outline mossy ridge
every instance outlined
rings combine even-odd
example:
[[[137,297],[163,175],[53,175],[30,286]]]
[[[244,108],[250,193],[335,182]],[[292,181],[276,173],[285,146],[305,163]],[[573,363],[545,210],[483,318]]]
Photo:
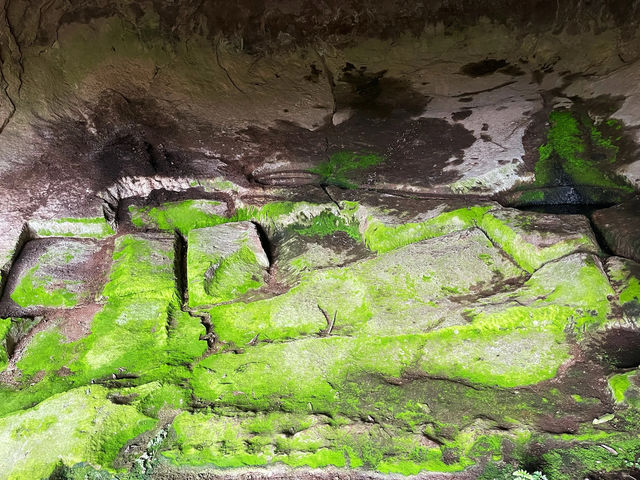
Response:
[[[494,248],[483,233],[476,229],[432,240],[423,244],[412,244],[371,259],[362,260],[349,266],[308,272],[297,285],[282,295],[249,303],[239,303],[217,306],[209,310],[219,340],[233,342],[237,345],[245,345],[257,335],[261,340],[278,341],[316,333],[327,328],[327,317],[334,318],[333,333],[340,335],[385,335],[423,332],[435,327],[445,315],[451,317],[447,322],[454,323],[452,312],[438,306],[437,301],[450,295],[452,291],[462,294],[467,294],[481,285],[493,282],[498,274],[504,279],[518,280],[524,273]],[[455,243],[463,254],[451,259],[451,244]],[[459,312],[456,317],[459,323],[466,323]]]
[[[114,404],[107,399],[108,390],[100,386],[91,385],[55,395],[33,408],[15,413],[0,420],[0,470],[7,473],[10,480],[28,480],[47,477],[61,460],[68,464],[73,464],[84,461],[109,469],[120,448],[129,440],[154,427],[157,421],[140,413],[130,406]],[[23,447],[27,437],[31,448],[26,453]]]
[[[538,247],[526,241],[522,234],[505,220],[499,218],[494,214],[488,212],[479,219],[478,225],[487,235],[494,242],[498,245],[524,269],[530,273],[538,269],[544,264],[580,249],[588,249],[595,253],[599,250],[591,237],[586,233],[578,237],[559,241],[552,245],[545,247]],[[521,214],[522,218],[527,214]]]
[[[88,238],[101,239],[115,235],[115,231],[109,224],[104,217],[64,217],[50,220],[33,220],[29,222],[30,228],[35,232],[38,237],[67,237]]]
[[[254,410],[282,409],[295,412],[317,412],[330,415],[355,413],[352,399],[341,397],[341,387],[347,380],[349,372],[360,372],[392,378],[401,378],[408,370],[413,375],[459,379],[474,384],[510,387],[532,384],[554,377],[558,367],[568,358],[568,349],[562,332],[548,332],[536,329],[507,331],[483,329],[470,326],[439,330],[429,334],[382,337],[376,339],[335,337],[327,338],[314,338],[279,344],[264,344],[250,349],[240,355],[214,355],[204,360],[194,369],[193,385],[196,396],[216,404],[227,404]],[[510,355],[495,348],[495,338],[503,339],[507,345],[519,353],[521,360],[514,362]],[[456,360],[463,353],[467,362]]]
[[[198,339],[206,332],[199,320],[180,310],[172,271],[173,261],[172,237],[161,238],[129,235],[121,237],[117,241],[110,279],[102,293],[108,298],[105,306],[94,317],[89,336],[74,342],[66,342],[58,329],[54,328],[40,332],[34,337],[17,365],[24,375],[25,386],[21,390],[6,389],[0,390],[0,416],[33,405],[58,392],[123,373],[130,377],[126,382],[140,384],[159,379],[169,382],[182,382],[190,376],[187,365],[206,351],[207,343]],[[29,378],[41,371],[46,372],[44,378],[33,385],[29,385]],[[72,375],[59,376],[55,373],[62,367],[67,367]]]
[[[377,253],[384,253],[409,244],[447,234],[456,231],[473,228],[482,217],[492,207],[484,206],[474,206],[441,213],[433,218],[419,223],[412,222],[399,225],[389,226],[374,217],[368,217],[366,224],[366,228],[363,235],[366,246]]]
[[[269,260],[262,248],[256,227],[251,222],[235,222],[235,223],[190,230],[188,238],[187,263],[187,275],[190,306],[210,305],[234,300],[252,290],[256,290],[263,286],[266,270],[269,266]]]
[[[262,206],[246,205],[241,202],[233,215],[225,215],[227,210],[220,202],[209,200],[186,200],[175,202],[168,202],[156,207],[138,207],[133,205],[129,207],[132,222],[134,226],[173,232],[177,230],[186,237],[191,229],[210,227],[226,223],[246,221],[252,221],[262,224],[266,229],[284,228],[291,225],[298,224],[307,226],[313,218],[323,212],[340,214],[336,206],[325,204],[317,204],[306,202],[298,202],[282,201],[270,202]]]
[[[327,417],[276,412],[267,414],[259,413],[253,416],[238,412],[232,417],[201,413],[184,413],[175,418],[173,425],[177,439],[176,447],[162,453],[178,465],[204,465],[227,468],[249,466],[260,466],[281,463],[294,467],[305,466],[315,468],[330,466],[356,468],[361,467],[386,473],[396,473],[412,475],[424,470],[447,472],[459,471],[473,463],[469,458],[462,458],[456,462],[444,463],[441,448],[424,446],[421,441],[421,435],[403,431],[391,425],[363,424],[345,419],[339,422]]]
[[[594,187],[587,194],[593,202],[601,201],[612,196],[619,199],[625,194],[633,193],[633,187],[626,182],[624,178],[610,170],[610,165],[616,164],[619,147],[621,124],[610,119],[602,124],[596,125],[586,114],[578,115],[573,110],[556,110],[550,113],[546,143],[539,147],[539,159],[535,166],[535,181],[525,189],[518,199],[519,203],[543,203],[545,198],[545,189],[556,187],[568,181],[580,191],[580,187]],[[603,156],[604,160],[598,161],[589,158],[593,152]],[[604,189],[606,193],[598,193],[597,189]]]
[[[385,158],[377,154],[371,153],[363,153],[344,151],[339,151],[331,155],[328,161],[309,169],[309,172],[319,175],[321,184],[326,185],[332,185],[346,189],[354,189],[359,186],[349,179],[349,174],[375,166],[383,162]]]
[[[493,324],[496,328],[502,325],[512,325],[515,329],[520,321],[527,325],[554,331],[570,331],[578,340],[582,340],[590,333],[595,332],[607,324],[611,306],[608,300],[614,293],[606,275],[602,270],[598,259],[590,254],[575,253],[555,262],[548,263],[539,269],[519,288],[511,292],[498,294],[481,300],[478,305],[471,308],[467,314],[474,318],[475,324]],[[504,307],[490,307],[493,305],[504,305]]]

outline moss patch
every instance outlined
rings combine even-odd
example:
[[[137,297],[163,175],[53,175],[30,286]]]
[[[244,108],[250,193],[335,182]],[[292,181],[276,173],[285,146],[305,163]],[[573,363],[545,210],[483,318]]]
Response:
[[[350,174],[354,172],[363,170],[377,165],[381,163],[385,160],[382,156],[372,153],[368,154],[354,152],[342,151],[331,155],[328,161],[308,170],[312,173],[318,174],[321,178],[321,183],[325,185],[333,185],[342,188],[353,189],[358,186],[349,179]]]
[[[187,270],[189,297],[189,306],[194,306],[227,302],[235,299],[251,290],[259,289],[263,284],[269,261],[263,249],[255,226],[249,222],[238,222],[209,228],[191,230],[188,237]]]
[[[411,243],[447,234],[456,231],[472,228],[476,223],[491,207],[480,207],[476,206],[454,210],[450,212],[446,212],[423,222],[389,226],[374,218],[369,218],[364,233],[364,239],[367,246],[372,250],[378,253],[384,253]]]
[[[599,125],[595,124],[588,115],[568,110],[554,110],[549,117],[549,127],[546,143],[539,147],[539,159],[535,167],[535,180],[531,187],[542,189],[525,192],[519,199],[519,203],[542,203],[546,197],[545,189],[566,185],[574,187],[584,196],[584,200],[595,202],[621,198],[625,194],[633,193],[633,188],[620,176],[615,173],[611,166],[616,163],[621,137],[619,132],[621,125],[611,120]]]
[[[115,234],[113,228],[109,225],[104,217],[91,217],[87,218],[62,218],[50,220],[38,220],[30,221],[29,225],[39,237],[69,237],[92,238],[101,239]]]
[[[46,246],[45,250],[37,259],[34,265],[27,270],[20,278],[19,282],[11,293],[12,300],[22,307],[38,306],[43,307],[71,307],[82,301],[88,300],[89,294],[85,288],[86,281],[76,271],[82,262],[87,261],[96,248],[95,244],[68,240],[61,240],[56,243]]]
[[[15,480],[28,480],[47,477],[54,469],[60,460],[68,464],[86,462],[105,467],[109,467],[122,446],[129,440],[154,426],[156,422],[138,412],[132,407],[124,405],[115,405],[106,398],[108,390],[102,387],[93,385],[53,396],[36,407],[0,419],[0,470],[11,473],[8,478]],[[23,448],[25,441],[30,447],[27,451]]]

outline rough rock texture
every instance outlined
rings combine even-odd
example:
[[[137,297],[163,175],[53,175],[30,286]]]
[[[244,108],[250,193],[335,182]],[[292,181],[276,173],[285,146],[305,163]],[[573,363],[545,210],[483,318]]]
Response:
[[[593,220],[595,228],[599,231],[607,246],[614,254],[640,261],[640,198],[636,198],[610,208],[599,210],[593,213]]]
[[[3,0],[0,19],[0,479],[307,478],[379,479],[396,477],[510,479],[517,469],[543,472],[550,480],[638,478],[640,413],[640,269],[634,240],[638,214],[634,198],[640,186],[640,68],[639,1],[470,1],[212,1]]]
[[[250,222],[237,222],[212,227],[190,230],[188,238],[187,265],[188,279],[189,307],[195,307],[211,304],[228,302],[252,290],[258,289],[263,285],[269,264],[269,260],[263,249],[255,225]]]
[[[36,432],[33,446],[84,419],[47,410],[66,395],[74,398],[99,392],[110,407],[99,410],[116,439],[103,445],[99,432],[89,445],[71,435],[60,450],[63,465],[33,450],[3,457],[2,466],[14,478],[24,478],[28,470],[67,476],[92,475],[93,467],[120,468],[155,479],[168,475],[188,478],[192,468],[206,466],[213,476],[225,475],[219,468],[253,469],[284,465],[290,468],[339,468],[337,475],[410,474],[431,478],[430,472],[460,472],[460,479],[497,472],[506,479],[517,465],[529,461],[534,438],[545,469],[557,478],[572,478],[564,459],[581,454],[579,448],[595,448],[593,464],[583,459],[577,468],[586,475],[600,469],[603,443],[620,455],[602,468],[621,471],[636,454],[633,375],[640,360],[633,352],[640,335],[636,325],[638,267],[632,261],[611,257],[603,265],[585,217],[522,212],[491,204],[461,207],[456,202],[364,195],[353,192],[337,204],[279,201],[253,206],[245,199],[233,215],[201,214],[204,202],[196,199],[127,209],[134,214],[114,240],[113,262],[89,333],[65,340],[64,323],[48,312],[23,347],[9,352],[1,413],[8,439],[27,415]],[[206,288],[200,280],[214,282],[243,281],[243,275],[224,276],[222,263],[263,279],[254,295],[237,288],[225,289],[225,297],[186,305],[183,299]],[[319,245],[345,261],[303,268],[312,258],[309,245]],[[150,225],[137,220],[140,211],[155,221],[155,229],[180,230],[187,240],[186,250],[181,236],[149,231]],[[300,269],[281,284],[274,280],[269,265]],[[119,420],[119,409],[128,409],[141,419],[135,426]],[[313,476],[312,470],[281,470],[282,475]],[[292,257],[290,244],[297,237],[302,253]],[[541,250],[545,261],[530,263]],[[274,255],[271,264],[263,245]],[[213,262],[221,264],[207,276]],[[505,246],[519,245],[515,254]]]

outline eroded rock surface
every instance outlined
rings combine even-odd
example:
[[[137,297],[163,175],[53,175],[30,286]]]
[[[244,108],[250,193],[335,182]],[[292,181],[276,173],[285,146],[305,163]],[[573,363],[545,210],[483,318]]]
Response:
[[[538,1],[358,2],[35,1],[4,0],[0,14],[0,479],[155,479],[226,478],[381,479],[413,475],[427,479],[513,479],[515,470],[541,471],[550,479],[637,477],[640,471],[640,327],[640,299],[637,242],[639,170],[640,78],[639,2]]]
[[[640,261],[640,227],[638,217],[638,212],[640,212],[640,199],[636,198],[613,207],[596,211],[593,215],[593,221],[596,228],[602,236],[607,246],[614,254]]]

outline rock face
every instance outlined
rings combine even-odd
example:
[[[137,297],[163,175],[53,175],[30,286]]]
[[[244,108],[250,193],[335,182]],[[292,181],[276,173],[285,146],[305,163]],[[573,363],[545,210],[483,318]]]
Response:
[[[0,479],[69,479],[132,480],[214,478],[378,479],[412,475],[426,479],[509,479],[539,471],[550,479],[638,477],[640,413],[640,267],[638,261],[640,78],[639,2],[519,1],[376,2],[196,1],[4,0],[0,9]]]
[[[640,261],[640,226],[639,222],[640,202],[640,198],[636,198],[613,207],[596,211],[593,215],[593,221],[595,226],[602,236],[607,246],[614,254]]]

